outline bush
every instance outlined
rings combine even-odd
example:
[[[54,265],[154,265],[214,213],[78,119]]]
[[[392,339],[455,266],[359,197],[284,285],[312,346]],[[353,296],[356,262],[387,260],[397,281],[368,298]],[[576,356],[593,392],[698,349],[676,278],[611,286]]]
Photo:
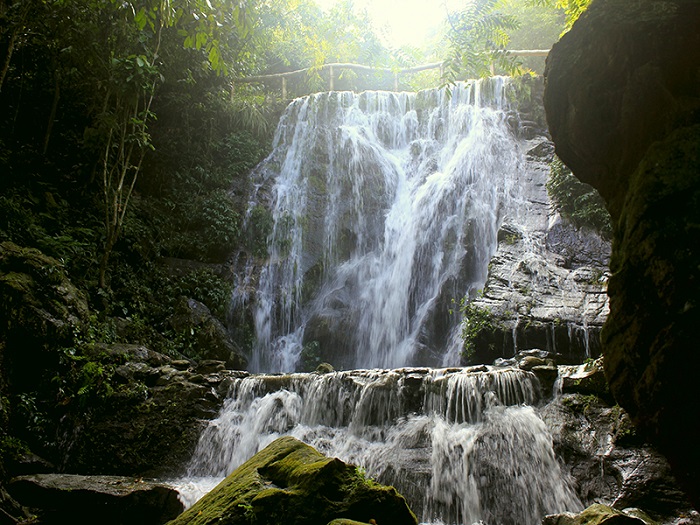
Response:
[[[609,239],[612,234],[611,220],[602,198],[594,188],[587,184],[580,182],[564,164],[560,159],[555,158],[550,167],[550,175],[546,187],[549,195],[562,217],[568,220],[577,228],[589,228],[601,234],[604,238]]]
[[[463,344],[463,356],[468,361],[472,360],[476,354],[476,347],[478,338],[485,332],[495,332],[498,328],[493,315],[488,308],[479,306],[470,301],[465,297],[461,302],[460,311],[462,315],[462,320],[461,324]]]

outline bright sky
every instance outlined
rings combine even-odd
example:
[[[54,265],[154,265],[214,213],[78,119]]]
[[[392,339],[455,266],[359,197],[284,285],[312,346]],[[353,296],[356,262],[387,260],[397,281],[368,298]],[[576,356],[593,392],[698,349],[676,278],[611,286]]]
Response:
[[[446,4],[453,8],[461,2],[457,0],[354,0],[354,4],[358,11],[366,9],[379,33],[383,34],[382,28],[387,28],[387,43],[392,46],[411,45],[420,45],[430,32],[438,27],[446,14]],[[326,10],[335,4],[337,0],[316,0],[317,4]]]

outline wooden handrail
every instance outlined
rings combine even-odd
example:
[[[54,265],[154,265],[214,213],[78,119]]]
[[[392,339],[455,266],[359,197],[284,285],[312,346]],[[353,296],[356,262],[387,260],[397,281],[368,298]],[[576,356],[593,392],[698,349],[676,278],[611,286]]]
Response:
[[[292,71],[273,74],[246,77],[233,80],[233,84],[239,83],[247,83],[262,82],[266,80],[282,79],[282,98],[286,98],[286,79],[309,71],[314,69],[321,71],[328,69],[330,72],[329,80],[330,90],[333,91],[334,81],[333,69],[347,69],[371,72],[394,73],[394,88],[398,91],[398,78],[400,74],[416,73],[422,71],[433,69],[442,69],[444,62],[436,62],[407,68],[397,69],[369,66],[352,63],[335,63],[325,64],[316,68],[310,67]],[[538,56],[546,57],[550,50],[504,50],[506,54],[517,56],[527,56],[531,57]],[[232,96],[233,94],[233,85],[232,86]]]

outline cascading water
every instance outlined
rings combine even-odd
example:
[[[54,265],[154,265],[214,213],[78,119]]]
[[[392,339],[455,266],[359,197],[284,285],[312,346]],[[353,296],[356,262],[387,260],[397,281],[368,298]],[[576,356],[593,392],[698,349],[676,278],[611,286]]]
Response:
[[[551,437],[532,406],[540,399],[540,383],[531,372],[482,366],[464,369],[357,370],[325,374],[255,375],[235,380],[223,410],[202,435],[188,473],[189,483],[197,482],[207,489],[277,437],[289,434],[308,443],[324,453],[361,466],[379,482],[396,486],[423,522],[454,524],[483,522],[495,525],[536,525],[545,514],[582,508],[554,456]],[[200,494],[183,486],[182,491],[190,501]]]
[[[366,92],[358,95],[350,92],[320,93],[293,101],[281,119],[271,156],[257,170],[260,187],[268,186],[274,224],[268,243],[269,258],[261,273],[254,306],[256,341],[250,366],[253,371],[287,372],[295,369],[304,344],[313,343],[336,368],[392,368],[404,366],[451,366],[459,363],[444,361],[447,354],[454,360],[458,314],[451,311],[450,301],[476,292],[486,281],[488,261],[496,249],[498,228],[507,215],[518,215],[518,177],[523,154],[510,124],[505,95],[507,79],[497,78],[455,86],[450,97],[444,89],[416,93]]]
[[[272,154],[255,170],[256,185],[249,216],[264,203],[272,212],[272,230],[267,240],[268,257],[260,271],[254,299],[250,297],[251,283],[256,282],[255,259],[249,260],[232,304],[238,308],[253,307],[256,343],[249,367],[258,374],[235,379],[221,412],[203,433],[185,479],[178,483],[184,500],[190,503],[274,439],[288,433],[331,455],[359,465],[380,482],[396,486],[423,522],[448,524],[535,525],[546,514],[582,508],[554,454],[551,436],[534,407],[541,398],[539,380],[531,372],[497,367],[445,368],[459,363],[459,314],[451,300],[474,295],[486,282],[489,261],[498,246],[498,231],[504,222],[519,232],[524,243],[540,244],[517,226],[528,222],[520,181],[525,163],[523,141],[517,140],[507,101],[508,79],[497,78],[455,86],[450,97],[444,90],[409,93],[321,93],[293,101],[279,123]],[[346,372],[268,375],[296,370],[305,345],[315,345],[322,357]]]

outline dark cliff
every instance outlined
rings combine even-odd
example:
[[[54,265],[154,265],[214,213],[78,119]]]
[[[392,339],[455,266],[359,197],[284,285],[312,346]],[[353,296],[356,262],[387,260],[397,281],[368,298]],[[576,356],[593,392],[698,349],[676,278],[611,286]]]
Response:
[[[700,87],[700,3],[696,0],[597,0],[549,54],[546,75],[545,108],[556,151],[578,178],[596,187],[606,201],[615,223],[609,287],[610,315],[602,334],[606,375],[615,398],[630,413],[641,430],[668,457],[679,481],[685,486],[696,507],[700,508],[700,448],[698,444],[700,413],[696,375],[700,365],[697,331],[700,321]]]

